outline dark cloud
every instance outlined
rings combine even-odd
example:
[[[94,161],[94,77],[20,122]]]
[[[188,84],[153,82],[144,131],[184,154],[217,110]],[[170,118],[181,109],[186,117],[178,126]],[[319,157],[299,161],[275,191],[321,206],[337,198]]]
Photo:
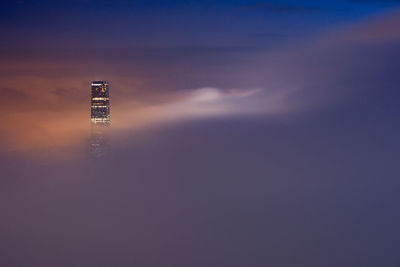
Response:
[[[26,93],[26,92],[19,90],[15,88],[0,88],[0,93],[2,98],[5,99],[21,100],[22,101],[27,99],[24,99],[28,97],[28,95]]]
[[[28,107],[27,109],[27,103],[31,102],[31,96],[25,91],[20,89],[12,88],[0,88],[0,94],[3,101],[2,102],[2,108],[0,109],[3,115],[11,113],[17,111],[26,110],[30,108]]]

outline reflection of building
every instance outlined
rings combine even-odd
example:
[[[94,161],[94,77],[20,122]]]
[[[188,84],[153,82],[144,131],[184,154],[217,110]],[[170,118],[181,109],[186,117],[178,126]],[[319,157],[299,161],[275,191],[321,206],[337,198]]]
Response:
[[[104,157],[107,153],[108,149],[108,140],[105,133],[110,124],[110,112],[109,89],[109,83],[106,81],[93,81],[91,85],[91,128],[90,148],[90,153],[93,157],[98,158]]]

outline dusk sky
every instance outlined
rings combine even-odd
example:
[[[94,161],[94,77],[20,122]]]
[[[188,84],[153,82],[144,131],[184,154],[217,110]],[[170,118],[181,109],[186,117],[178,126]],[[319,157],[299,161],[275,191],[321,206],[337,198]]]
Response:
[[[83,0],[60,1],[4,0],[0,2],[0,90],[2,98],[0,102],[0,267],[106,266],[259,267],[396,267],[400,266],[400,214],[397,207],[400,202],[400,91],[400,1],[390,0],[282,1],[243,0],[231,1],[105,1]],[[93,159],[88,151],[93,129],[90,118],[91,81],[110,81],[111,126],[106,129],[107,155]]]

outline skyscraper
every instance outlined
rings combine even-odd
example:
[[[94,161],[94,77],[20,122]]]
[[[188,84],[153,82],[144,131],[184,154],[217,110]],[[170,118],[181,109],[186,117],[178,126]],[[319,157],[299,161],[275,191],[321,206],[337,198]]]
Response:
[[[93,81],[91,84],[91,125],[92,125],[89,150],[92,157],[97,158],[101,158],[107,155],[108,149],[108,139],[106,135],[106,131],[110,123],[110,111],[109,88],[109,83],[106,81]]]
[[[106,81],[93,81],[91,85],[91,119],[92,123],[97,124],[110,124],[110,112],[109,89],[109,83]]]

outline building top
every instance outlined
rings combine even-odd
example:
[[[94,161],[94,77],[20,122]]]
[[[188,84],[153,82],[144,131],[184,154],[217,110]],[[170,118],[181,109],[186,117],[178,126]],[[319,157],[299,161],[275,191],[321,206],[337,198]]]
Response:
[[[92,81],[92,84],[90,85],[95,86],[107,85],[110,83],[107,81]]]

